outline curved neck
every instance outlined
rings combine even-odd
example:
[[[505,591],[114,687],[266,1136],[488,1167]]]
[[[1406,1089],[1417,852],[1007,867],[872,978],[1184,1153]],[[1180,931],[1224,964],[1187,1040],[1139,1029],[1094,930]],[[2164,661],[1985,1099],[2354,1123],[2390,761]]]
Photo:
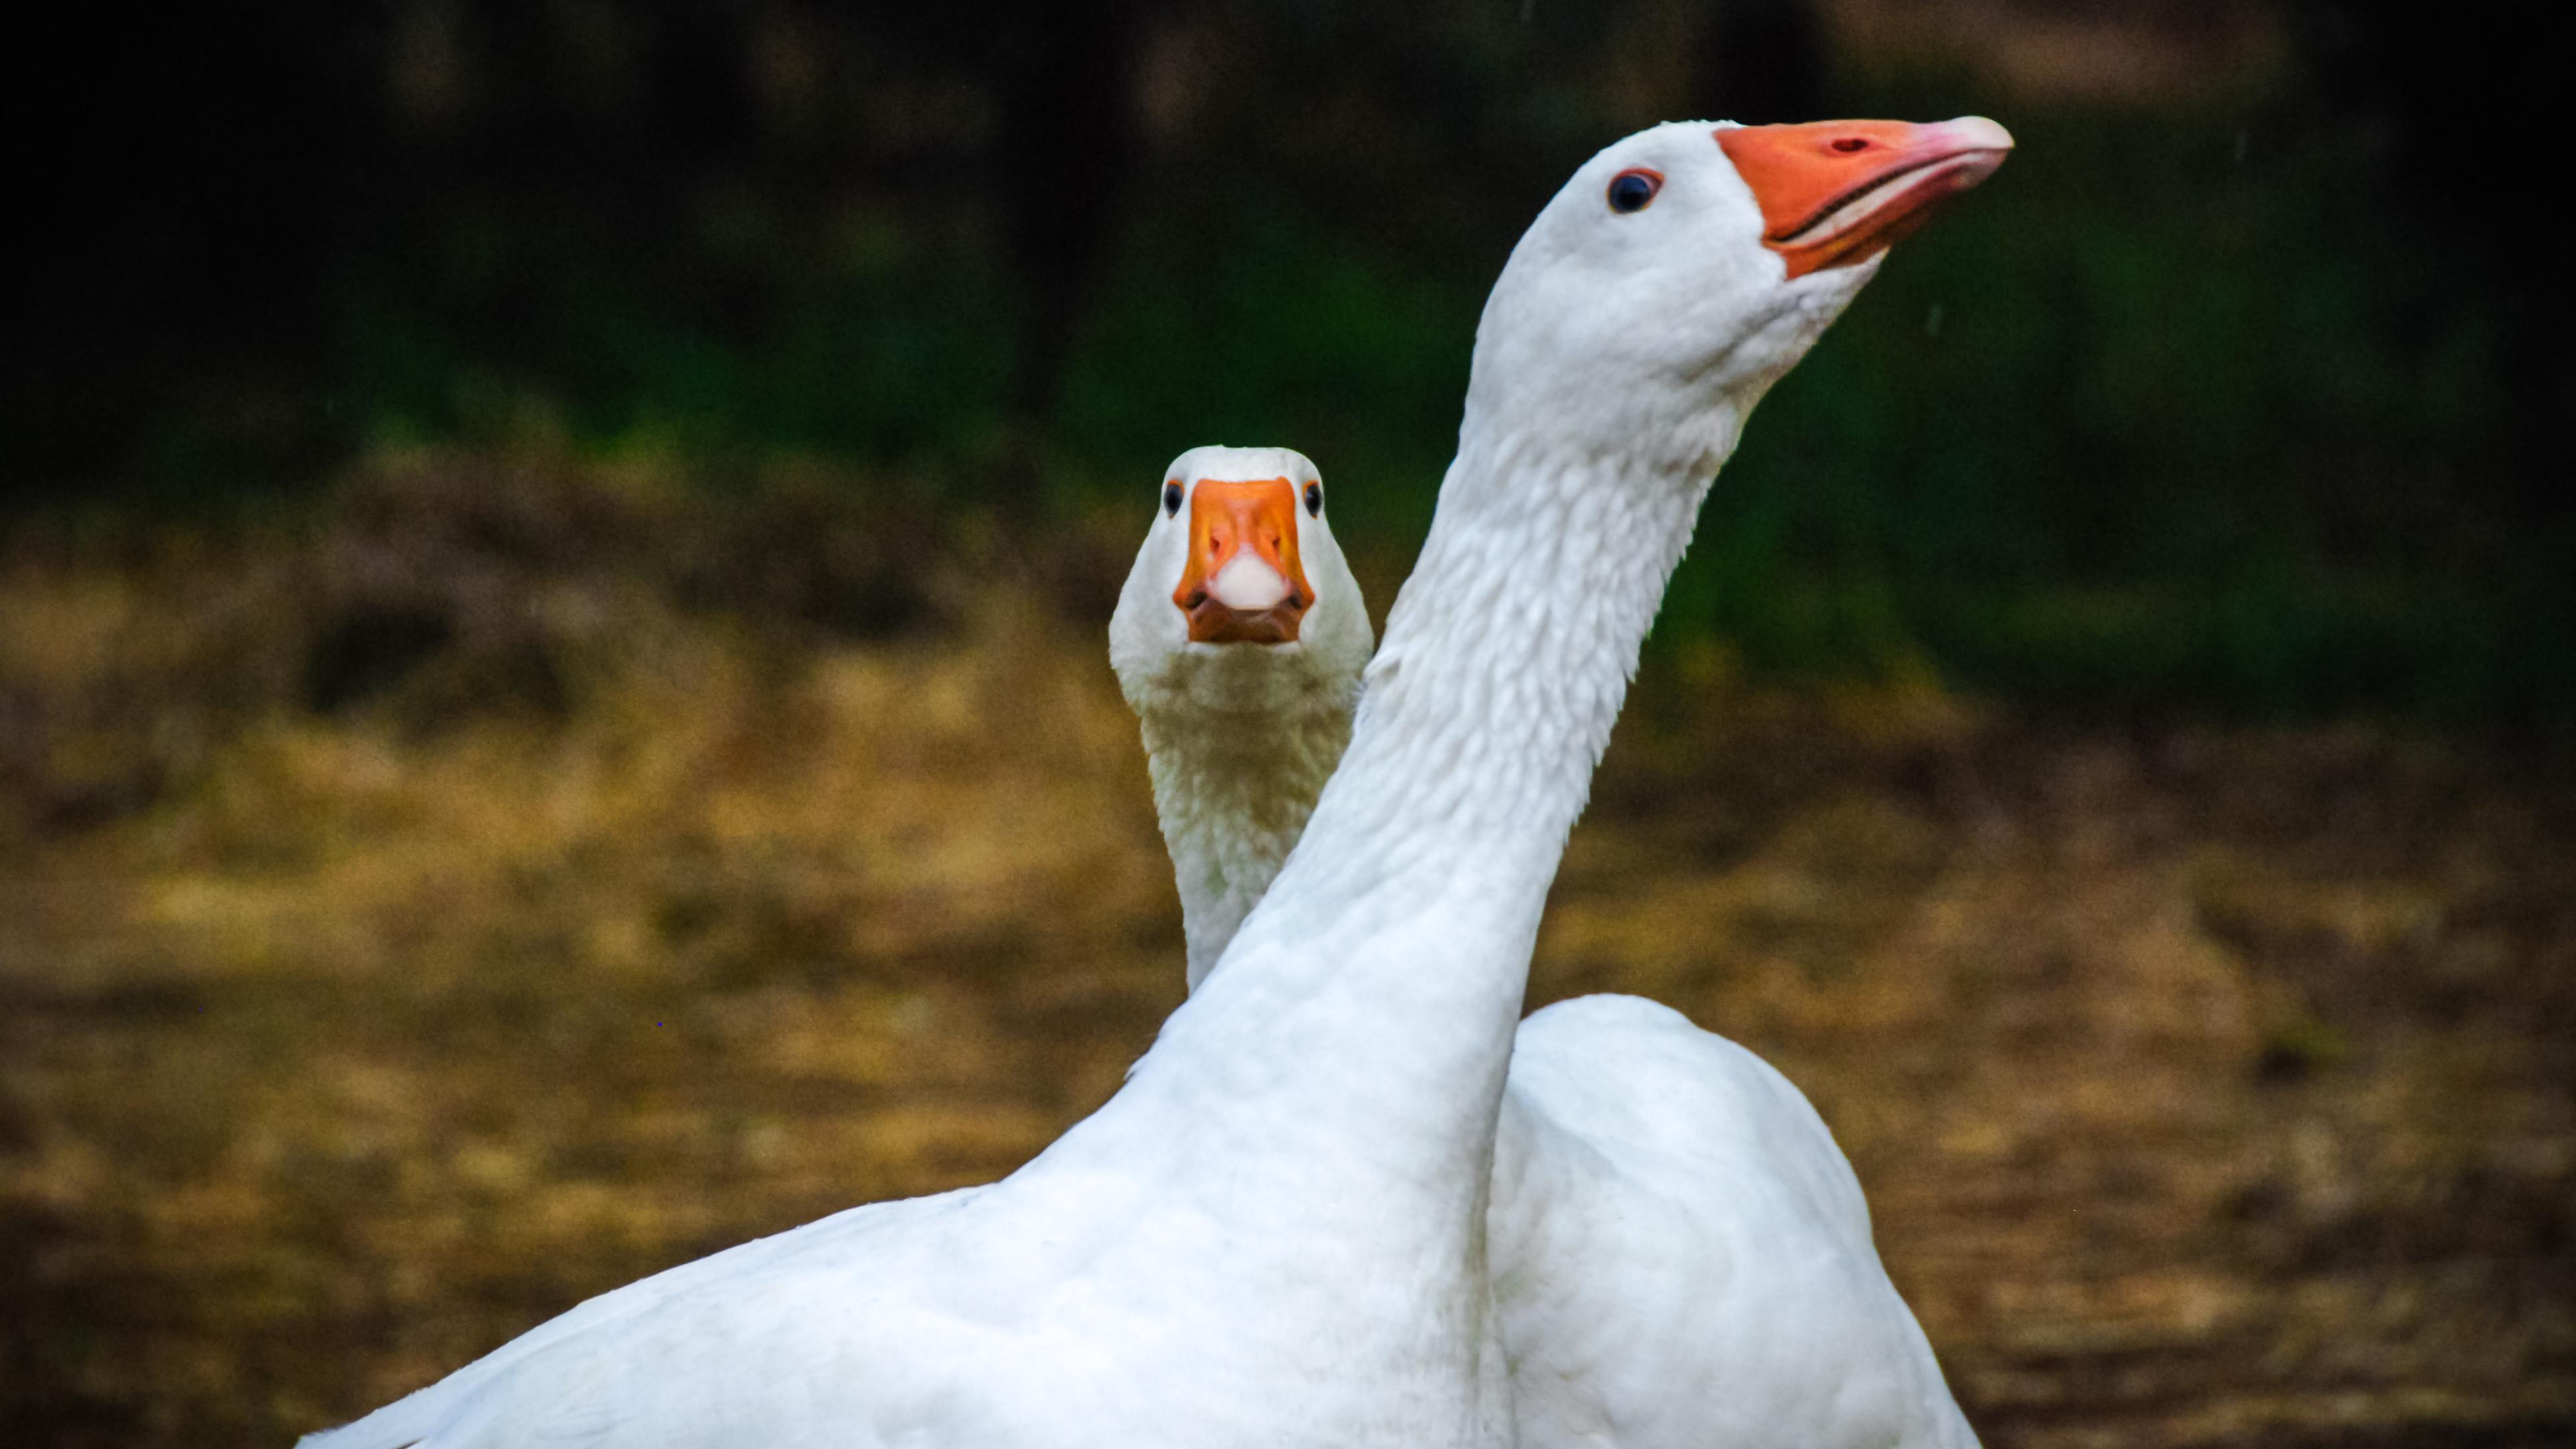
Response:
[[[1556,451],[1535,440],[1506,434],[1481,447],[1470,444],[1452,467],[1424,553],[1391,614],[1386,640],[1367,672],[1353,747],[1308,827],[1313,859],[1301,851],[1279,884],[1293,889],[1301,869],[1359,892],[1374,878],[1440,879],[1466,861],[1533,923],[1636,669],[1640,649],[1709,483],[1677,466],[1656,471],[1630,460]]]
[[[1223,955],[1221,968],[1173,1015],[1121,1094],[1092,1121],[1104,1133],[1147,1124],[1169,1152],[1241,1154],[1244,1142],[1274,1142],[1296,1169],[1283,1180],[1255,1172],[1192,1176],[1187,1191],[1226,1197],[1204,1205],[1232,1217],[1285,1215],[1311,1232],[1318,1191],[1367,1208],[1372,1221],[1452,1236],[1406,1244],[1406,1251],[1438,1253],[1478,1239],[1499,1097],[1542,905],[1708,479],[1692,460],[1659,466],[1481,426],[1473,405],[1428,538],[1368,672],[1350,746],[1282,870]]]
[[[1350,737],[1353,683],[1333,687],[1317,680],[1276,700],[1263,688],[1227,691],[1219,679],[1170,686],[1139,716],[1158,818],[1173,866],[1184,919],[1188,986],[1195,992],[1285,863]],[[1242,693],[1242,708],[1214,708],[1205,695]],[[1254,678],[1253,686],[1275,683],[1274,678]]]
[[[1498,1115],[1541,907],[1712,468],[1613,463],[1619,449],[1581,450],[1487,429],[1472,386],[1467,423],[1425,547],[1367,675],[1349,746],[1282,869],[1200,988],[1181,1004],[1115,1096],[994,1192],[1056,1192],[1113,1205],[1114,1229],[1085,1242],[1094,1281],[1124,1285],[1149,1324],[1204,1303],[1260,1303],[1268,1317],[1241,1338],[1273,1382],[1282,1370],[1324,1378],[1376,1364],[1423,1424],[1499,1423],[1509,1392],[1493,1310],[1485,1244]]]

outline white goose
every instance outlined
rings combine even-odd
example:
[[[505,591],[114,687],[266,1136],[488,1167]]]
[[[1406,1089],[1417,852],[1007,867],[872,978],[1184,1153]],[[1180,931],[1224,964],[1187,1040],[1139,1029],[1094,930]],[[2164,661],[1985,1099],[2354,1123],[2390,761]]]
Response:
[[[1373,638],[1361,593],[1325,517],[1325,486],[1310,459],[1290,449],[1201,447],[1175,458],[1159,487],[1155,520],[1121,591],[1109,632],[1112,667],[1140,721],[1157,811],[1183,907],[1188,985],[1196,991],[1285,862],[1346,746]]]
[[[1552,1005],[1520,1024],[1502,1102],[1488,1222],[1496,1305],[1523,1449],[1800,1445],[1820,1449],[1968,1449],[1976,1443],[1919,1328],[1879,1264],[1859,1183],[1823,1122],[1796,1088],[1753,1053],[1648,1000],[1607,994]],[[1181,891],[1192,989],[1197,989],[1286,856],[1344,744],[1370,642],[1363,602],[1332,534],[1315,465],[1291,449],[1202,447],[1167,468],[1155,519],[1126,583],[1110,628],[1112,663],[1143,730],[1154,794]]]
[[[1273,886],[1113,1099],[1017,1172],[987,1187],[857,1209],[674,1269],[593,1299],[375,1415],[306,1441],[326,1449],[439,1449],[544,1443],[674,1449],[1007,1445],[1506,1445],[1514,1431],[1485,1270],[1486,1205],[1497,1114],[1539,911],[1698,501],[1751,406],[1867,280],[1866,264],[1790,275],[1762,238],[1784,187],[1730,165],[1722,129],[1664,126],[1617,143],[1579,170],[1514,249],[1480,325],[1461,444],[1416,573],[1398,601],[1343,760]],[[1843,216],[1902,213],[1992,150],[1946,134],[1925,165],[1826,207],[1802,234],[1842,247]]]

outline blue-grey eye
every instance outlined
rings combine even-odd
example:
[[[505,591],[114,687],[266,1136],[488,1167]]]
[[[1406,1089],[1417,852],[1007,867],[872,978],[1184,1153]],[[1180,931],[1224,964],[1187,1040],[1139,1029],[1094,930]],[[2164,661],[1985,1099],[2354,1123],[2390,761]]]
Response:
[[[1183,490],[1177,480],[1167,480],[1163,492],[1163,506],[1167,515],[1176,516],[1183,502]]]
[[[1323,506],[1323,491],[1318,481],[1310,481],[1304,489],[1303,500],[1306,509],[1310,516],[1319,516]]]
[[[1662,183],[1660,174],[1650,169],[1634,168],[1620,173],[1612,179],[1607,190],[1608,205],[1615,213],[1628,214],[1640,211],[1655,199]]]

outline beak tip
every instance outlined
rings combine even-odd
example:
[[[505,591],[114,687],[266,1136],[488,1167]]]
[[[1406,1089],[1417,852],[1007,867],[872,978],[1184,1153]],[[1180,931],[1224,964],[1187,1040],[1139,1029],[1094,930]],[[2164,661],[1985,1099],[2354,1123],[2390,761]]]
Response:
[[[2006,128],[1989,118],[1971,115],[1957,118],[1947,123],[1947,127],[1959,141],[1979,149],[2009,151],[2015,147],[2015,140]]]

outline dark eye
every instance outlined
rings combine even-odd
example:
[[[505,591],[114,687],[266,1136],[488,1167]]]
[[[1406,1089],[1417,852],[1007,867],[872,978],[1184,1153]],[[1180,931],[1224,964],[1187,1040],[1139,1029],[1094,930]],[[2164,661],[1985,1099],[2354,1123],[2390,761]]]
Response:
[[[1319,482],[1311,481],[1305,487],[1303,497],[1304,505],[1310,516],[1319,516],[1323,506],[1323,491]]]
[[[1660,174],[1650,169],[1637,168],[1621,172],[1610,181],[1607,191],[1607,204],[1615,213],[1628,214],[1640,211],[1655,199],[1663,180]]]
[[[1167,515],[1176,516],[1183,500],[1183,490],[1177,480],[1167,480],[1163,492],[1163,507]]]

